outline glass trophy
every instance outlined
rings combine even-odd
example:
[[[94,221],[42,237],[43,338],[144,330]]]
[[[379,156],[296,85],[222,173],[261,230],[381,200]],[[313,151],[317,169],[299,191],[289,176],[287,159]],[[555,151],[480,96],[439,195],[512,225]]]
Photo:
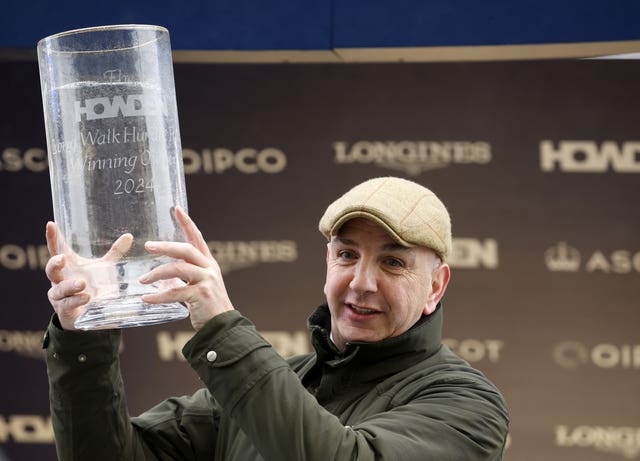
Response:
[[[118,25],[82,29],[64,32],[42,39],[37,46],[45,121],[54,217],[58,227],[58,252],[66,254],[65,277],[84,279],[92,299],[74,325],[83,330],[133,327],[182,319],[188,315],[188,309],[180,304],[146,304],[140,296],[182,284],[178,279],[144,286],[136,281],[141,275],[172,259],[150,255],[143,245],[148,240],[187,241],[174,216],[175,207],[187,208],[186,195],[169,36],[168,31],[162,27],[143,25]]]

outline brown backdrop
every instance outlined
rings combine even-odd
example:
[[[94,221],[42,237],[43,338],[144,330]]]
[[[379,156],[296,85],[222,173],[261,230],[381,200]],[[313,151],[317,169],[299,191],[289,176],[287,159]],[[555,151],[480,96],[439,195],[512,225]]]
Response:
[[[190,213],[200,226],[224,269],[233,303],[286,355],[307,351],[305,317],[323,300],[324,240],[316,229],[320,215],[331,200],[352,185],[370,177],[392,174],[413,179],[436,191],[450,208],[454,232],[453,279],[445,299],[445,338],[454,349],[498,384],[508,400],[512,422],[507,461],[640,459],[640,310],[637,302],[640,283],[640,147],[638,121],[640,67],[633,61],[541,61],[533,62],[344,65],[176,65],[175,72]],[[30,62],[0,62],[0,198],[3,210],[0,231],[0,284],[3,296],[0,319],[0,446],[10,460],[55,459],[49,422],[46,374],[39,342],[51,312],[46,297],[44,224],[52,215],[37,64]],[[188,321],[126,330],[122,360],[131,413],[138,413],[168,395],[190,393],[200,385],[178,350],[192,333]]]

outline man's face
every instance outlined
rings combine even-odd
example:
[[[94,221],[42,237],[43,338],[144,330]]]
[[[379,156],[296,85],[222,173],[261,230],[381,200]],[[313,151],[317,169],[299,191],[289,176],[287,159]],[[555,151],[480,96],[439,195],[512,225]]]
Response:
[[[449,279],[449,267],[441,263],[435,271],[438,260],[433,251],[423,247],[406,248],[398,244],[380,227],[367,219],[357,218],[344,224],[337,235],[328,243],[327,260],[327,273],[324,291],[330,308],[333,339],[338,348],[343,349],[348,342],[373,342],[400,335],[406,331],[424,314],[431,314],[444,293]]]

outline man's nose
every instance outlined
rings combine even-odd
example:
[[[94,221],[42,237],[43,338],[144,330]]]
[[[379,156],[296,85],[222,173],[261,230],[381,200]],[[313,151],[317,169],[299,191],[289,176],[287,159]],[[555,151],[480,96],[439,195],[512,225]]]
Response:
[[[353,290],[359,293],[369,292],[373,292],[377,291],[377,286],[376,271],[374,265],[361,260],[354,268],[353,276],[349,286]]]

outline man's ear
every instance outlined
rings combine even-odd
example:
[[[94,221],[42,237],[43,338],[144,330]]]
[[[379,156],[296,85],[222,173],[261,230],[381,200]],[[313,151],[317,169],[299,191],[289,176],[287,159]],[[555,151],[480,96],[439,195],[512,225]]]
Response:
[[[331,242],[330,242],[328,243],[327,244],[326,260],[327,268],[327,274],[328,276],[328,271],[330,255],[331,254],[330,252],[331,246],[330,248]],[[325,296],[327,296],[327,288],[326,279],[325,282],[323,289]]]
[[[428,315],[435,311],[437,305],[444,295],[451,276],[450,268],[447,263],[442,263],[434,272],[431,282],[431,293],[429,293],[423,314]]]

